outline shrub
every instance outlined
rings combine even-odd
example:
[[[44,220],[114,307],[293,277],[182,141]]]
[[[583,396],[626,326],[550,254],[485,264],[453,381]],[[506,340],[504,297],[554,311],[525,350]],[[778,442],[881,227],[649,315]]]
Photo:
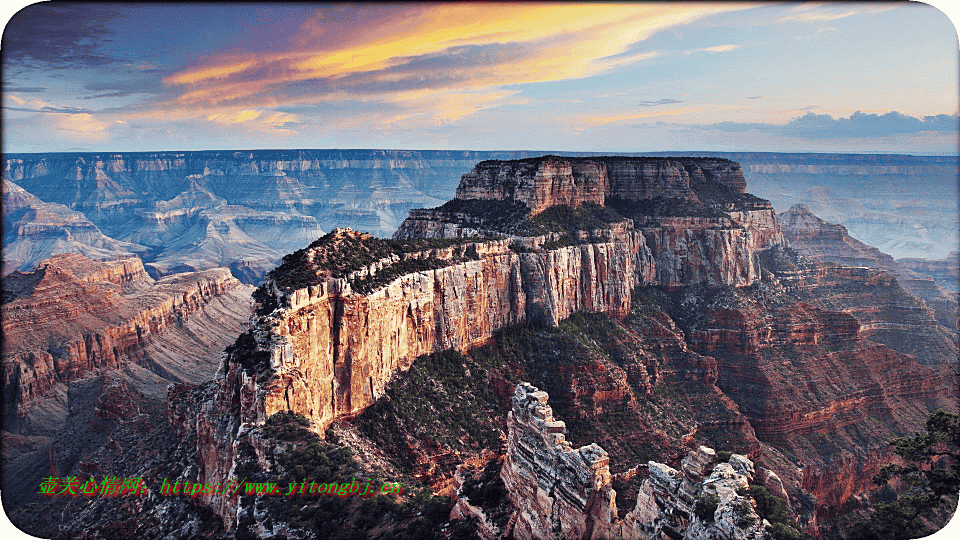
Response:
[[[695,502],[694,514],[703,521],[712,521],[720,501],[719,497],[714,494],[707,494],[697,498]]]

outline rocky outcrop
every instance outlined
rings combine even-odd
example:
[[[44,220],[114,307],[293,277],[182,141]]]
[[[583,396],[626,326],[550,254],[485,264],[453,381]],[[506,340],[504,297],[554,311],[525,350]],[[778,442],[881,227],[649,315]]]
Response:
[[[616,492],[612,489],[608,454],[594,443],[575,450],[565,439],[565,422],[554,419],[551,407],[547,404],[548,394],[522,382],[516,389],[512,409],[508,414],[508,448],[501,474],[509,496],[519,515],[513,530],[514,537],[521,540],[542,539],[557,537],[576,539],[603,538],[609,536],[616,523]]]
[[[805,204],[796,204],[787,211],[778,215],[784,236],[789,241],[791,246],[797,249],[812,260],[830,261],[839,264],[850,266],[865,266],[892,269],[894,265],[894,258],[851,237],[844,226],[827,222],[814,215]]]
[[[463,176],[456,193],[456,199],[489,199],[524,203],[534,215],[552,206],[564,204],[575,207],[585,203],[604,204],[608,197],[634,201],[659,197],[700,201],[691,186],[691,181],[720,184],[735,193],[745,193],[746,184],[739,164],[724,159],[708,158],[695,159],[614,157],[572,158],[546,156],[513,161],[487,161],[479,163],[471,172]]]
[[[30,271],[43,259],[65,253],[78,253],[95,260],[104,260],[122,257],[132,257],[147,251],[147,247],[131,242],[118,241],[107,236],[81,213],[60,204],[44,202],[12,182],[5,179],[3,183],[3,276],[17,270]]]
[[[751,498],[737,493],[738,488],[747,488],[754,476],[754,464],[744,456],[734,453],[727,462],[717,464],[715,450],[701,446],[683,458],[680,472],[655,460],[647,463],[648,476],[642,484],[635,504],[622,520],[618,518],[616,494],[611,485],[610,460],[606,452],[594,443],[575,450],[565,439],[565,423],[554,418],[547,394],[525,382],[517,386],[508,418],[508,446],[501,474],[510,499],[516,509],[511,519],[513,536],[522,540],[556,538],[585,539],[617,537],[627,539],[657,539],[666,536],[677,539],[704,539],[717,538],[758,540],[764,537],[764,521],[757,515]],[[699,512],[700,499],[716,497],[711,513]]]
[[[651,461],[647,463],[649,475],[642,483],[635,508],[624,518],[622,537],[626,539],[660,538],[664,537],[703,540],[718,538],[759,540],[765,537],[765,527],[770,524],[757,515],[752,497],[741,495],[737,491],[747,488],[754,479],[754,464],[744,456],[733,453],[726,462],[717,463],[718,459],[713,449],[701,445],[683,458],[679,471],[661,463]]]
[[[579,310],[609,313],[621,317],[629,313],[631,289],[653,279],[651,257],[641,234],[632,232],[612,242],[576,245],[548,251],[536,249],[546,238],[529,239],[530,252],[518,253],[511,250],[512,241],[502,240],[464,246],[476,250],[480,259],[443,268],[404,275],[367,295],[353,292],[348,278],[329,278],[318,285],[290,292],[272,291],[281,307],[258,323],[260,348],[268,352],[277,376],[263,387],[262,416],[281,410],[294,410],[324,428],[337,418],[353,416],[375,401],[396,371],[407,369],[417,356],[449,348],[463,349],[486,341],[499,329],[528,320],[554,324]]]
[[[605,163],[588,159],[565,159],[552,156],[507,162],[495,161],[480,162],[470,173],[463,176],[456,193],[457,199],[489,199],[522,202],[535,214],[556,205],[578,206],[583,203],[590,202],[602,205],[609,190]]]
[[[250,314],[249,287],[241,285],[224,268],[193,274],[179,274],[155,281],[147,275],[138,258],[99,263],[73,253],[51,258],[32,274],[15,273],[4,280],[6,301],[2,307],[4,341],[3,348],[4,391],[6,430],[25,434],[56,431],[62,419],[50,407],[38,405],[55,397],[57,388],[102,368],[118,368],[129,362],[137,363],[170,380],[198,383],[215,373],[218,351],[231,342]]]

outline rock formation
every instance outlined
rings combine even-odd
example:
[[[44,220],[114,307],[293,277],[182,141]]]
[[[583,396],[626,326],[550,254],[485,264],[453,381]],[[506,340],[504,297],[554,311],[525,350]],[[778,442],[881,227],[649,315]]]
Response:
[[[249,286],[242,285],[223,269],[171,276],[155,281],[147,275],[139,258],[96,263],[78,254],[64,254],[46,260],[37,271],[26,274],[15,272],[4,279],[4,302],[2,306],[5,430],[25,434],[49,434],[62,427],[63,415],[57,389],[102,368],[120,368],[126,363],[137,363],[170,380],[197,383],[214,375],[220,350],[232,341],[250,315]]]
[[[349,278],[329,278],[317,285],[288,292],[273,289],[281,307],[265,317],[258,327],[270,329],[258,336],[258,345],[269,354],[277,376],[263,387],[263,414],[268,415],[279,410],[295,410],[323,427],[337,418],[353,416],[373,402],[396,371],[407,369],[417,356],[449,348],[462,349],[488,340],[494,332],[506,326],[532,320],[554,324],[578,310],[601,311],[623,316],[629,311],[631,289],[653,278],[649,253],[642,236],[633,231],[615,242],[569,246],[549,251],[522,253],[512,252],[510,239],[465,245],[476,250],[480,259],[447,267],[404,275],[367,295],[353,292]],[[543,238],[529,239],[530,247],[543,242]],[[350,231],[339,230],[334,235],[358,235]],[[448,249],[438,257],[449,258],[453,249]]]
[[[490,161],[482,162],[462,178],[456,194],[457,199],[489,199],[522,202],[534,215],[552,206],[563,204],[575,206],[588,202],[603,205],[608,197],[635,201],[657,197],[699,200],[691,186],[691,182],[715,182],[737,193],[745,193],[746,184],[739,164],[721,159],[628,158],[624,157],[566,158],[554,155],[508,162]]]
[[[562,247],[549,246],[557,235],[467,243],[463,247],[474,250],[479,259],[443,268],[403,275],[366,295],[352,291],[349,278],[318,277],[316,285],[288,291],[269,281],[266,287],[278,308],[259,323],[258,347],[268,353],[276,376],[261,388],[259,419],[282,409],[302,413],[323,428],[337,418],[352,416],[373,402],[396,371],[406,369],[417,356],[448,348],[464,349],[488,339],[500,328],[529,320],[554,324],[577,311],[603,312],[622,317],[630,311],[630,293],[638,284],[655,283],[670,287],[692,284],[747,286],[758,279],[757,251],[782,241],[771,208],[739,211],[743,226],[731,218],[663,218],[634,231],[632,219],[611,225],[604,239]],[[460,192],[475,197],[517,194],[526,189],[531,201],[566,201],[579,190],[563,190],[577,183],[603,182],[604,162],[544,158],[500,164],[504,173],[495,172],[495,163],[486,161],[463,179]],[[383,259],[360,273],[366,275],[381,272],[396,261]],[[405,258],[452,257],[452,248],[442,252],[407,254]],[[307,267],[319,255],[308,249],[303,256]],[[618,184],[623,191],[629,183],[621,170]],[[724,164],[722,171],[739,171],[734,165]],[[723,181],[739,187],[735,178]],[[339,230],[333,236],[354,234]],[[646,186],[646,177],[635,181]],[[605,195],[598,187],[595,197]]]
[[[523,540],[552,538],[558,535],[563,538],[603,538],[609,535],[616,521],[616,493],[612,490],[608,454],[595,443],[575,450],[565,439],[565,426],[563,421],[555,420],[548,402],[548,395],[527,384],[519,384],[513,399],[513,408],[508,414],[508,449],[501,474],[511,500],[520,513],[513,530],[514,537]]]
[[[649,475],[642,484],[635,504],[622,520],[618,518],[616,493],[612,488],[608,454],[594,443],[575,450],[565,439],[565,422],[554,419],[547,394],[526,383],[517,386],[512,409],[508,414],[508,447],[501,475],[517,514],[511,519],[513,537],[523,540],[556,538],[585,539],[618,537],[633,540],[654,540],[666,536],[677,539],[701,539],[718,538],[759,540],[764,537],[764,523],[756,513],[752,499],[737,492],[738,488],[747,488],[754,476],[754,464],[744,456],[734,453],[727,462],[718,463],[714,449],[701,446],[683,458],[680,472],[659,462],[650,461],[646,466]],[[697,512],[698,501],[710,496],[717,497],[711,513]]]
[[[780,214],[784,235],[794,247],[809,259],[823,263],[823,268],[805,280],[804,297],[827,308],[849,312],[859,319],[864,336],[905,353],[917,355],[922,363],[931,365],[952,363],[956,358],[957,294],[938,285],[934,280],[914,270],[933,266],[938,263],[908,263],[899,261],[849,236],[845,227],[828,223],[817,217],[805,205],[795,205],[790,211]],[[858,270],[830,268],[836,265],[867,267]],[[849,293],[855,288],[856,294]]]
[[[596,412],[630,401],[625,385],[651,394],[661,380],[688,381],[710,402],[700,429],[730,446],[741,445],[769,469],[783,471],[782,491],[803,497],[807,527],[816,530],[820,510],[862,492],[886,452],[886,438],[910,430],[930,408],[945,404],[950,397],[943,378],[911,357],[863,339],[857,316],[797,297],[833,271],[872,286],[875,278],[850,267],[832,271],[802,262],[783,263],[783,237],[771,205],[744,193],[735,164],[718,160],[567,159],[552,157],[498,165],[484,164],[463,178],[460,201],[449,208],[414,212],[393,241],[421,247],[381,254],[348,271],[329,265],[371,255],[357,249],[371,238],[343,229],[288,256],[255,295],[260,306],[253,330],[231,346],[216,380],[194,392],[174,387],[169,396],[171,423],[196,434],[197,475],[206,483],[226,482],[236,471],[242,451],[264,463],[269,452],[257,430],[274,413],[287,410],[304,415],[319,434],[335,421],[356,416],[383,394],[388,382],[409,367],[417,356],[450,348],[465,351],[489,342],[497,330],[526,321],[555,325],[577,311],[600,312],[623,319],[636,307],[631,296],[638,286],[651,285],[664,303],[659,312],[638,316],[644,344],[607,375],[578,374],[576,391],[592,395]],[[616,534],[637,539],[669,531],[690,537],[755,537],[763,530],[743,496],[729,494],[753,474],[746,458],[709,468],[703,449],[673,474],[661,467],[662,477],[642,488],[630,521],[619,517],[603,451],[588,444],[583,451],[563,444],[562,430],[535,389],[517,390],[526,414],[514,408],[503,481],[517,494],[518,517],[511,526],[517,537],[540,538],[559,530],[579,538]],[[554,203],[588,213],[604,210],[625,211],[600,225],[520,235],[493,226],[504,221],[476,209],[504,208],[535,225],[539,216],[563,215]],[[240,518],[236,496],[201,495],[230,530]],[[713,519],[689,514],[711,485],[719,500]],[[189,394],[202,403],[191,413],[175,405]],[[849,482],[827,482],[831,468],[849,473]],[[855,429],[870,417],[880,422],[864,436]],[[650,511],[651,499],[673,506],[665,513]],[[521,469],[543,482],[525,485]],[[865,455],[841,450],[862,443]],[[682,436],[689,444],[699,435],[696,429]],[[819,443],[817,437],[838,437],[839,442]],[[658,184],[670,198],[654,194]]]
[[[3,183],[3,267],[2,274],[6,275],[15,270],[32,270],[40,260],[64,253],[77,253],[95,260],[101,260],[135,256],[146,252],[147,248],[134,242],[119,241],[107,236],[81,213],[60,204],[44,202],[12,182],[5,179]]]
[[[76,252],[98,260],[121,256],[141,256],[155,278],[170,273],[239,266],[236,277],[258,284],[284,253],[295,250],[337,226],[350,226],[384,236],[391,235],[411,207],[439,204],[453,193],[458,177],[482,159],[520,157],[525,153],[362,150],[247,151],[243,152],[212,152],[5,154],[3,179],[16,185],[4,187],[4,275],[15,269],[30,271],[43,259],[59,253]],[[44,204],[43,210],[26,212],[5,193],[16,191],[18,197],[32,195],[32,206]]]

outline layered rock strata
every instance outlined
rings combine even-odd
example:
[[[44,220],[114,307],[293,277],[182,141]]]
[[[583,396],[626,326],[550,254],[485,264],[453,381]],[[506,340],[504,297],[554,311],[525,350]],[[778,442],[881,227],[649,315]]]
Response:
[[[520,513],[512,534],[520,540],[549,538],[558,535],[563,538],[600,538],[609,536],[616,519],[616,493],[612,489],[608,454],[594,443],[575,450],[565,439],[565,422],[554,419],[551,407],[547,404],[548,394],[522,382],[516,389],[512,409],[508,414],[508,450],[501,474],[511,501]]]
[[[407,369],[417,356],[448,348],[463,349],[486,341],[500,328],[529,320],[554,324],[579,310],[609,313],[621,317],[629,313],[631,289],[654,278],[651,256],[642,235],[632,231],[613,242],[569,246],[549,251],[513,252],[510,240],[466,245],[476,250],[480,259],[433,270],[404,275],[365,296],[352,291],[350,278],[328,278],[319,284],[287,293],[274,288],[272,293],[282,306],[259,322],[258,344],[269,353],[276,376],[263,387],[263,416],[283,409],[302,413],[323,428],[337,418],[353,416],[375,401],[396,371]],[[429,254],[450,258],[452,248]],[[546,238],[528,240],[532,250]]]
[[[554,156],[511,161],[487,161],[479,163],[471,172],[463,176],[456,193],[457,199],[489,199],[522,202],[535,214],[555,205],[577,206],[588,202],[603,205],[609,196],[633,201],[658,197],[700,200],[691,188],[691,182],[712,182],[723,186],[736,193],[745,193],[746,184],[739,164],[728,160],[712,158],[639,158],[623,157],[567,158]]]
[[[698,314],[687,326],[688,344],[698,353],[714,357],[719,362],[717,385],[736,402],[768,449],[765,459],[783,451],[797,467],[778,465],[793,494],[805,492],[816,497],[813,510],[803,517],[812,531],[820,520],[834,516],[850,497],[874,489],[870,479],[891,456],[888,439],[917,430],[931,410],[955,407],[956,400],[948,373],[918,363],[918,358],[866,339],[878,339],[876,332],[864,330],[854,310],[834,311],[814,304],[824,291],[812,294],[798,286],[791,296],[762,288],[749,292],[743,291],[729,297],[706,298],[688,307]],[[868,277],[867,269],[841,268],[835,269]],[[802,285],[817,277],[817,269],[795,282]],[[849,282],[837,290],[857,291],[857,282]]]
[[[655,460],[647,463],[648,478],[642,483],[635,505],[622,520],[618,518],[616,494],[611,485],[609,455],[594,443],[575,450],[565,438],[565,423],[554,418],[547,394],[524,382],[517,386],[508,420],[508,446],[501,474],[510,499],[517,511],[511,520],[513,536],[522,540],[555,538],[586,539],[618,537],[633,540],[654,540],[666,536],[676,539],[702,539],[717,538],[758,540],[764,537],[764,523],[755,512],[752,498],[737,494],[737,488],[747,488],[754,476],[754,465],[748,458],[734,453],[727,462],[717,464],[714,450],[703,446],[690,452],[682,461],[680,472]],[[713,515],[697,516],[697,500],[708,496],[718,497]]]
[[[3,365],[6,430],[26,433],[54,431],[62,420],[47,407],[37,408],[37,403],[55,395],[58,387],[90,374],[100,368],[118,368],[129,362],[137,363],[170,380],[197,383],[213,376],[220,350],[233,339],[250,315],[249,286],[242,285],[224,269],[170,276],[156,281],[147,275],[139,258],[98,263],[76,254],[64,254],[49,259],[35,272],[27,274],[16,272],[4,279],[3,330]]]

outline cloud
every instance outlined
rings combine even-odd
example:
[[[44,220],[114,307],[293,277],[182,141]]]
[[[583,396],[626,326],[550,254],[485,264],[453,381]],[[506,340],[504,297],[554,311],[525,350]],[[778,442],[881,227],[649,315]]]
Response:
[[[233,107],[238,110],[267,107],[272,103],[296,104],[348,100],[395,102],[394,93],[427,92],[439,99],[448,93],[453,103],[463,94],[483,93],[507,86],[574,79],[603,73],[659,55],[655,50],[626,55],[639,42],[665,28],[690,22],[704,16],[745,6],[620,4],[598,9],[593,4],[555,6],[550,4],[507,4],[373,5],[359,9],[336,6],[324,8],[284,42],[285,49],[253,54],[234,51],[208,55],[205,61],[167,76],[163,81],[169,90],[179,92],[178,103],[185,108]]]
[[[597,126],[605,125],[628,120],[634,120],[664,116],[669,116],[681,114],[693,111],[693,107],[661,111],[641,112],[637,112],[608,115],[599,115],[581,116],[577,118],[574,125]]]
[[[642,107],[649,107],[670,104],[683,103],[683,101],[671,98],[667,98],[654,101],[641,101],[637,104]]]
[[[880,13],[898,7],[899,2],[889,2],[893,5],[882,5],[882,3],[845,4],[819,3],[805,3],[794,6],[791,10],[792,14],[776,19],[773,23],[788,23],[792,22],[809,23],[814,23],[837,20],[866,13],[873,14]]]
[[[740,46],[733,44],[726,44],[724,45],[720,45],[697,49],[694,50],[684,51],[684,55],[688,56],[697,53],[701,53],[705,52],[710,53],[714,53],[727,52],[735,49]]]
[[[840,31],[833,27],[819,27],[813,35],[799,36],[794,37],[795,40],[801,41],[806,40],[817,39],[829,33],[837,33]]]
[[[11,92],[34,93],[39,93],[46,92],[47,89],[43,87],[22,87],[8,86],[4,86],[3,89],[4,92]]]
[[[735,49],[739,46],[732,44],[727,44],[725,45],[721,45],[704,48],[699,50],[705,52],[727,52]]]
[[[19,11],[8,23],[4,32],[4,68],[16,74],[30,69],[47,68],[51,69],[100,67],[118,62],[117,58],[105,52],[103,47],[113,33],[106,24],[120,15],[119,7],[101,4],[73,5],[61,3],[37,3]]]
[[[920,119],[894,111],[881,115],[864,113],[857,111],[848,118],[835,118],[828,114],[818,114],[810,112],[783,125],[764,123],[721,122],[707,126],[724,132],[739,133],[751,131],[760,131],[783,137],[804,138],[812,139],[871,138],[928,132],[939,132],[956,133],[960,128],[960,117],[953,115],[926,116]]]

